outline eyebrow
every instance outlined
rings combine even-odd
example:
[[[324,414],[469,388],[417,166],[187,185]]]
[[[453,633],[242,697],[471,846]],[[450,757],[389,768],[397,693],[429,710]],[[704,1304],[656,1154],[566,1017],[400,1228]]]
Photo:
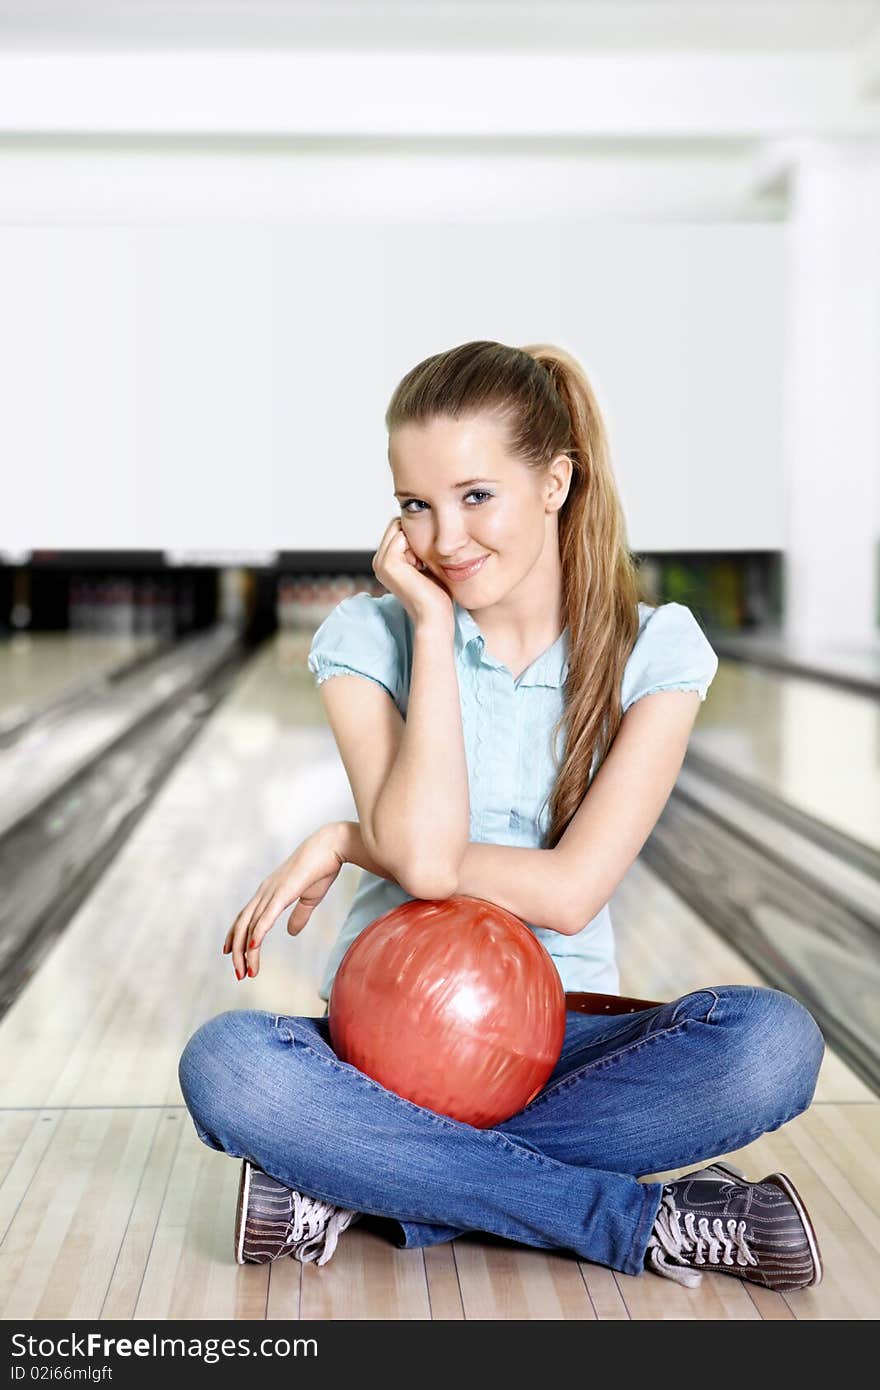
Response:
[[[497,483],[502,481],[488,478],[476,478],[457,483],[452,485],[450,490],[457,490],[480,482]],[[398,498],[406,497],[413,498],[418,497],[414,493],[406,491],[399,492],[395,491],[393,495]]]

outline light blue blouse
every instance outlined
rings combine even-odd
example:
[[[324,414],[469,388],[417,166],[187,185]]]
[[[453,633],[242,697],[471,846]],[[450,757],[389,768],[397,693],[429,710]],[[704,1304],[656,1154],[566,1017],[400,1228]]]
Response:
[[[566,631],[514,680],[511,670],[491,655],[476,620],[454,600],[454,646],[469,783],[470,841],[529,848],[540,847],[549,824],[549,799],[559,768],[549,739],[563,708],[563,685],[568,669]],[[373,596],[363,593],[343,599],[315,631],[307,662],[318,684],[337,674],[360,674],[383,686],[406,719],[413,658],[413,625],[396,595]],[[677,602],[655,607],[639,604],[639,634],[623,673],[621,692],[623,712],[648,693],[672,689],[697,690],[704,701],[719,660],[690,610]],[[571,937],[526,922],[550,954],[567,991],[620,993],[611,919],[607,904],[581,931]],[[365,870],[329,958],[319,993],[327,1001],[336,970],[351,941],[376,918],[413,897],[398,885]]]

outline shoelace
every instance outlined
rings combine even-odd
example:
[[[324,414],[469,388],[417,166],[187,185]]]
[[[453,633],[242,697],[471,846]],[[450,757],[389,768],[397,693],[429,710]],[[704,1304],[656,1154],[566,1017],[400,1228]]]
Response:
[[[339,1236],[356,1218],[360,1213],[340,1208],[292,1189],[291,1196],[293,1210],[287,1232],[287,1240],[294,1242],[294,1249],[290,1252],[298,1261],[305,1263],[315,1260],[320,1265],[326,1264],[334,1253]]]
[[[749,1249],[745,1234],[745,1221],[736,1221],[732,1218],[725,1223],[717,1217],[710,1223],[705,1215],[697,1220],[694,1212],[684,1212],[684,1231],[681,1225],[682,1218],[671,1191],[665,1189],[649,1243],[647,1254],[649,1268],[688,1287],[699,1287],[703,1274],[685,1263],[691,1259],[695,1265],[724,1264],[728,1266],[757,1266],[758,1260]]]

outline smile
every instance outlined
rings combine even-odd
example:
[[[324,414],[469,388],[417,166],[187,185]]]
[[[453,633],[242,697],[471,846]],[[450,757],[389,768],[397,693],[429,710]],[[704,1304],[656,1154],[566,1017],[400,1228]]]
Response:
[[[483,566],[489,556],[487,555],[481,557],[471,565],[460,567],[452,567],[442,566],[444,573],[454,580],[464,580],[469,578],[476,574]]]

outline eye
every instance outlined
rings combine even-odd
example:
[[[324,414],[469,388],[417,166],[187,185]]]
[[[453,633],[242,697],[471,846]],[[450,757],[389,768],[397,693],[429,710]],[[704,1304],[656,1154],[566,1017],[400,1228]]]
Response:
[[[425,504],[418,499],[411,499],[401,505],[401,509],[404,514],[411,515],[421,514],[418,512],[407,511],[414,504],[420,508]],[[483,499],[489,499],[494,495],[484,490],[472,489],[465,497],[477,496]],[[481,501],[474,504],[474,506],[481,506],[485,503]]]

